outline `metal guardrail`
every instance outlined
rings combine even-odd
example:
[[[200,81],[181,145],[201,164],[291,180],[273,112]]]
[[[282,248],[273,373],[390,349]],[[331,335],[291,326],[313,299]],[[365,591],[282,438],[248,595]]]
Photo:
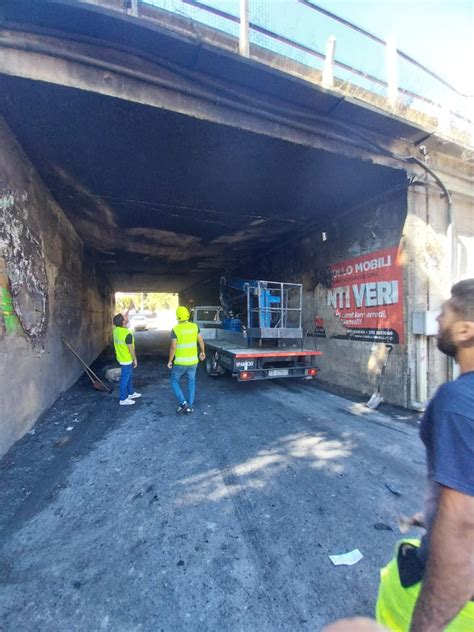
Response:
[[[223,34],[235,40],[234,49],[244,56],[263,62],[259,50],[267,53],[266,62],[287,72],[304,76],[330,90],[357,98],[388,112],[394,113],[410,122],[421,124],[445,136],[471,146],[474,138],[473,114],[474,100],[472,96],[463,94],[447,81],[397,48],[393,41],[386,41],[325,9],[312,0],[285,0],[284,4],[271,0],[130,0],[130,11],[138,16],[142,8],[156,8],[189,20],[196,25],[195,35],[199,37],[199,25]],[[295,68],[291,68],[284,60],[295,63]]]

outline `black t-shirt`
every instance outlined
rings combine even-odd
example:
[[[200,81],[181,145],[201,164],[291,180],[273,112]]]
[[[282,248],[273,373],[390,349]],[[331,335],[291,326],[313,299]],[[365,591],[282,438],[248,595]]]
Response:
[[[128,344],[132,344],[133,342],[133,337],[131,333],[128,333],[125,339],[125,343]]]

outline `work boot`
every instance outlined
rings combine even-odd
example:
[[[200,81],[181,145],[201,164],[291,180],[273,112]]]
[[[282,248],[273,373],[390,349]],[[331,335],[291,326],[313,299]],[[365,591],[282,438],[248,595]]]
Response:
[[[134,394],[128,395],[128,399],[137,399],[141,397],[143,395],[140,393],[136,392],[132,393]]]
[[[185,401],[177,407],[176,412],[178,414],[184,413],[187,410],[188,406],[187,402]]]
[[[133,405],[136,403],[133,399],[128,398],[124,400],[120,400],[119,403],[122,406],[126,406]]]
[[[184,412],[186,413],[184,414],[192,414],[194,411],[193,407],[189,405],[187,405],[187,406]]]

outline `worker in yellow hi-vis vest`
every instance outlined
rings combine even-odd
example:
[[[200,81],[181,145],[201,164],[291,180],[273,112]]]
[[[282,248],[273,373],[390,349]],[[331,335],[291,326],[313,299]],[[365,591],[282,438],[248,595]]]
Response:
[[[197,324],[189,322],[190,314],[187,308],[183,306],[179,306],[176,311],[178,323],[172,330],[168,364],[168,368],[172,370],[171,377],[171,386],[178,400],[177,413],[192,414],[195,392],[196,371],[199,360],[205,361],[205,345]],[[188,384],[188,400],[184,395],[179,383],[181,378],[186,375]],[[198,343],[200,348],[200,352],[198,357]]]
[[[137,360],[133,333],[126,326],[128,323],[122,314],[116,314],[113,319],[114,328],[113,333],[113,339],[117,362],[121,365],[120,394],[119,404],[125,406],[131,405],[135,404],[135,400],[141,397],[141,394],[135,391],[133,384],[133,369],[137,367]]]

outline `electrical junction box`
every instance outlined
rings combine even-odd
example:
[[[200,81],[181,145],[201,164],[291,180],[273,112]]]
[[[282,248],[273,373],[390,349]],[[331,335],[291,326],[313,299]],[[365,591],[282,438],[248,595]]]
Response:
[[[430,311],[420,312],[413,312],[412,319],[412,333],[417,335],[432,336],[437,335],[439,327],[438,324],[437,319],[440,313],[439,309]]]

